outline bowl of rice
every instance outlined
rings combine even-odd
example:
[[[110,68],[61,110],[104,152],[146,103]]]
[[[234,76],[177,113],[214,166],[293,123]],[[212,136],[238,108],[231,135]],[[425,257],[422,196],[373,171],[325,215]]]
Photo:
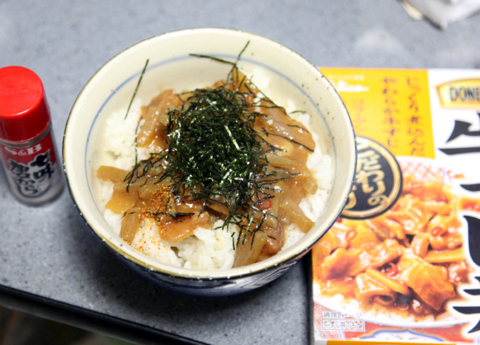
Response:
[[[260,287],[279,277],[309,251],[337,219],[345,204],[353,182],[356,163],[355,134],[347,111],[335,90],[318,69],[294,51],[272,40],[246,32],[226,29],[202,28],[166,33],[137,43],[114,57],[98,70],[85,86],[74,103],[66,125],[63,144],[64,166],[71,195],[82,217],[100,240],[126,265],[147,279],[167,289],[198,296],[221,296],[241,293]]]

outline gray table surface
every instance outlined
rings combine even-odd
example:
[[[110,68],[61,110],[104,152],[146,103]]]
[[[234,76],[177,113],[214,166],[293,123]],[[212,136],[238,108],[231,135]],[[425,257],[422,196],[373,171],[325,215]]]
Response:
[[[21,65],[34,70],[43,80],[52,113],[56,144],[60,148],[65,124],[71,107],[82,87],[99,67],[115,54],[140,40],[168,31],[194,27],[223,27],[249,31],[274,39],[295,50],[318,66],[358,67],[457,68],[480,68],[480,16],[476,15],[441,31],[428,22],[411,20],[396,0],[276,1],[169,1],[163,0],[131,1],[0,0],[0,66]],[[38,208],[27,207],[15,201],[9,192],[3,171],[0,176],[0,285],[29,293],[207,343],[218,344],[305,344],[309,343],[310,317],[307,261],[303,260],[280,279],[256,291],[233,297],[214,299],[194,298],[165,291],[143,280],[120,264],[114,257],[94,236],[81,219],[67,191],[52,204]]]

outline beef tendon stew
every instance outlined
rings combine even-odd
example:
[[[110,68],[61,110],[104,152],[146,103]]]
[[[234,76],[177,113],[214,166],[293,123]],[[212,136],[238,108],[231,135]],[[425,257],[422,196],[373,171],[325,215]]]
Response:
[[[191,268],[211,267],[195,263],[186,264],[192,242],[200,238],[209,243],[203,251],[210,252],[221,240],[216,237],[210,240],[205,239],[213,230],[228,233],[227,244],[217,251],[233,250],[233,259],[217,264],[214,268],[240,267],[264,260],[276,254],[284,247],[287,240],[286,230],[293,225],[303,234],[313,226],[315,218],[308,217],[300,205],[309,195],[327,194],[328,188],[319,187],[320,179],[307,165],[310,155],[317,151],[314,136],[303,123],[290,117],[285,110],[260,92],[238,68],[234,65],[226,80],[220,80],[211,87],[180,92],[165,90],[151,100],[150,104],[142,107],[134,138],[135,164],[130,170],[111,166],[100,166],[95,174],[100,180],[113,185],[113,193],[105,206],[106,210],[121,217],[120,238],[142,251],[153,245],[164,248],[173,259],[168,262]],[[211,254],[207,260],[217,260]]]

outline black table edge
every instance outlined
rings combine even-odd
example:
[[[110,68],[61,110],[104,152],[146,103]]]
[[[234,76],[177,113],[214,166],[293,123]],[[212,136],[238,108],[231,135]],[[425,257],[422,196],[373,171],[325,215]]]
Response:
[[[206,345],[206,343],[200,342],[171,333],[159,330],[133,322],[128,321],[112,316],[90,310],[26,292],[13,288],[0,285],[0,305],[10,309],[16,310],[54,321],[122,340],[140,344],[151,345],[166,344],[171,345],[179,344]]]

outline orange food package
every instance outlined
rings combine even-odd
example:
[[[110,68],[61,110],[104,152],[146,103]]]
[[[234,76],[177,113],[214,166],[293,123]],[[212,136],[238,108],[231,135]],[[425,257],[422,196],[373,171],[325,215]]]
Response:
[[[319,68],[340,94],[351,116],[357,136],[357,166],[355,182],[343,213],[312,250],[313,339],[315,344],[414,344],[437,343],[480,344],[480,70],[411,70]]]

